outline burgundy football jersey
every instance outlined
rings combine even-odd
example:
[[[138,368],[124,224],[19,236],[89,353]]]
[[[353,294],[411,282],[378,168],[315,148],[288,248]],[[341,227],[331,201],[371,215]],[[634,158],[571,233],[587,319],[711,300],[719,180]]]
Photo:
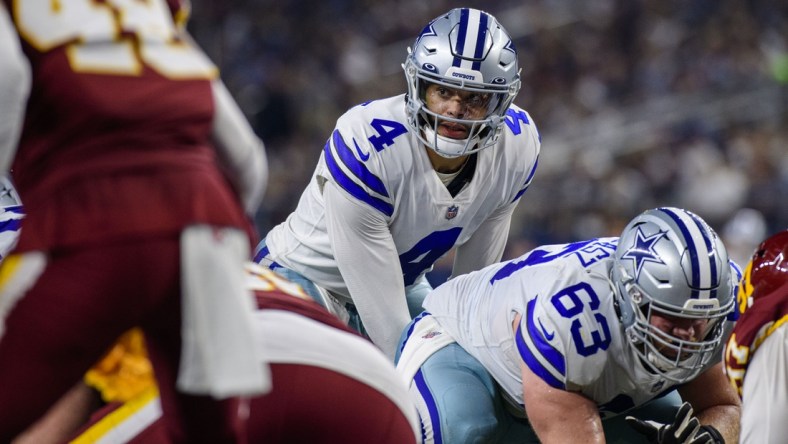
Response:
[[[187,13],[181,0],[122,1],[118,0],[2,0],[10,6],[23,48],[32,66],[33,80],[21,141],[11,170],[28,214],[19,249],[24,250],[78,244],[160,232],[174,232],[192,222],[243,226],[246,222],[239,211],[237,198],[217,167],[211,139],[214,106],[210,83],[217,75],[217,69],[202,51],[181,38],[182,21]]]
[[[767,337],[779,327],[788,322],[788,284],[785,284],[769,295],[765,295],[757,299],[754,304],[741,315],[726,346],[725,353],[725,370],[729,379],[741,396],[742,386],[747,368],[759,346]]]

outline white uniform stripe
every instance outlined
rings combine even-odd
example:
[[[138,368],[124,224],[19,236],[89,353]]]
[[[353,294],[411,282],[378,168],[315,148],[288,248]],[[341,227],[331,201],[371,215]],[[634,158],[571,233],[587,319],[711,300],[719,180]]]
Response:
[[[475,54],[480,28],[479,30],[480,20],[480,11],[473,9],[471,9],[469,13],[469,17],[466,37],[464,47],[463,45],[462,54],[467,58],[472,58]],[[461,68],[469,69],[473,69],[473,61],[471,60],[463,59],[461,63]]]
[[[680,232],[689,237],[685,240],[690,250],[689,254],[694,255],[695,260],[692,261],[693,273],[690,277],[692,286],[699,288],[708,288],[717,284],[712,281],[713,252],[707,244],[710,240],[704,236],[705,229],[702,231],[696,220],[687,213],[683,211],[669,211],[671,215],[679,221]],[[700,297],[710,298],[709,292],[702,292]],[[691,256],[688,260],[692,260]]]
[[[266,360],[271,363],[282,363],[301,364],[324,368],[340,373],[369,385],[387,397],[398,406],[408,419],[416,436],[421,436],[420,426],[415,409],[408,395],[406,383],[396,372],[393,364],[376,348],[367,340],[293,313],[281,310],[263,310],[255,313],[256,338],[259,344],[266,353]],[[315,347],[315,339],[320,338],[320,347]],[[347,358],[353,355],[354,359]]]

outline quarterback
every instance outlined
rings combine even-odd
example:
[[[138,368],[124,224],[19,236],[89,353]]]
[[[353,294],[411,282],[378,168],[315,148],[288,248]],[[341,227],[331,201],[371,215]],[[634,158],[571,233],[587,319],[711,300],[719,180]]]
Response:
[[[403,65],[408,86],[408,93],[357,105],[340,117],[326,143],[312,177],[295,210],[284,222],[272,229],[258,247],[255,260],[301,284],[315,298],[371,338],[392,360],[400,331],[421,309],[422,298],[431,287],[424,276],[438,259],[456,247],[453,275],[474,271],[501,259],[508,236],[512,212],[534,176],[541,142],[531,115],[512,103],[521,86],[516,52],[510,36],[492,15],[475,9],[462,8],[449,11],[429,23],[417,38]]]

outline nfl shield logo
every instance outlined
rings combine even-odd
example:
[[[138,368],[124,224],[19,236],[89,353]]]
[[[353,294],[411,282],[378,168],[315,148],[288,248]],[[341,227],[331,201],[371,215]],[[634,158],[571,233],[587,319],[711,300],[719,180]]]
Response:
[[[459,208],[455,205],[451,205],[453,206],[448,207],[445,217],[450,220],[457,216]]]

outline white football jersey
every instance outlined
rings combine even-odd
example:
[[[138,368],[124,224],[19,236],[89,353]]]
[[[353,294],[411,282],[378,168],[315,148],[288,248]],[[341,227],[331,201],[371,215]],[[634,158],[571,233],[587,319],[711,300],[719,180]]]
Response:
[[[340,296],[351,297],[337,265],[327,231],[323,192],[325,182],[331,182],[349,199],[380,214],[386,220],[399,257],[405,286],[409,286],[429,270],[435,262],[452,248],[466,242],[486,219],[499,210],[515,205],[530,183],[535,171],[540,147],[539,135],[528,113],[514,105],[508,110],[504,129],[497,144],[478,153],[473,177],[458,194],[452,196],[433,169],[423,146],[408,127],[404,95],[365,103],[352,108],[342,116],[324,148],[311,181],[301,197],[297,209],[281,224],[272,229],[266,236],[266,245],[273,260],[300,273],[317,284]],[[376,273],[364,273],[366,263],[361,261],[351,268],[370,281],[368,288],[375,288]]]
[[[489,266],[480,271],[455,278],[440,286],[427,296],[424,306],[460,345],[483,364],[502,388],[510,403],[516,404],[523,413],[522,381],[520,363],[524,361],[532,371],[550,385],[558,389],[579,392],[596,402],[603,418],[622,413],[672,390],[674,383],[645,371],[630,347],[624,343],[623,331],[615,308],[611,282],[607,278],[618,239],[613,237],[559,245],[543,246],[513,260]],[[513,322],[517,314],[522,314],[517,333],[513,332]]]
[[[4,259],[13,249],[16,246],[20,233],[22,219],[24,218],[24,210],[16,190],[10,180],[6,177],[0,177],[0,260]]]

